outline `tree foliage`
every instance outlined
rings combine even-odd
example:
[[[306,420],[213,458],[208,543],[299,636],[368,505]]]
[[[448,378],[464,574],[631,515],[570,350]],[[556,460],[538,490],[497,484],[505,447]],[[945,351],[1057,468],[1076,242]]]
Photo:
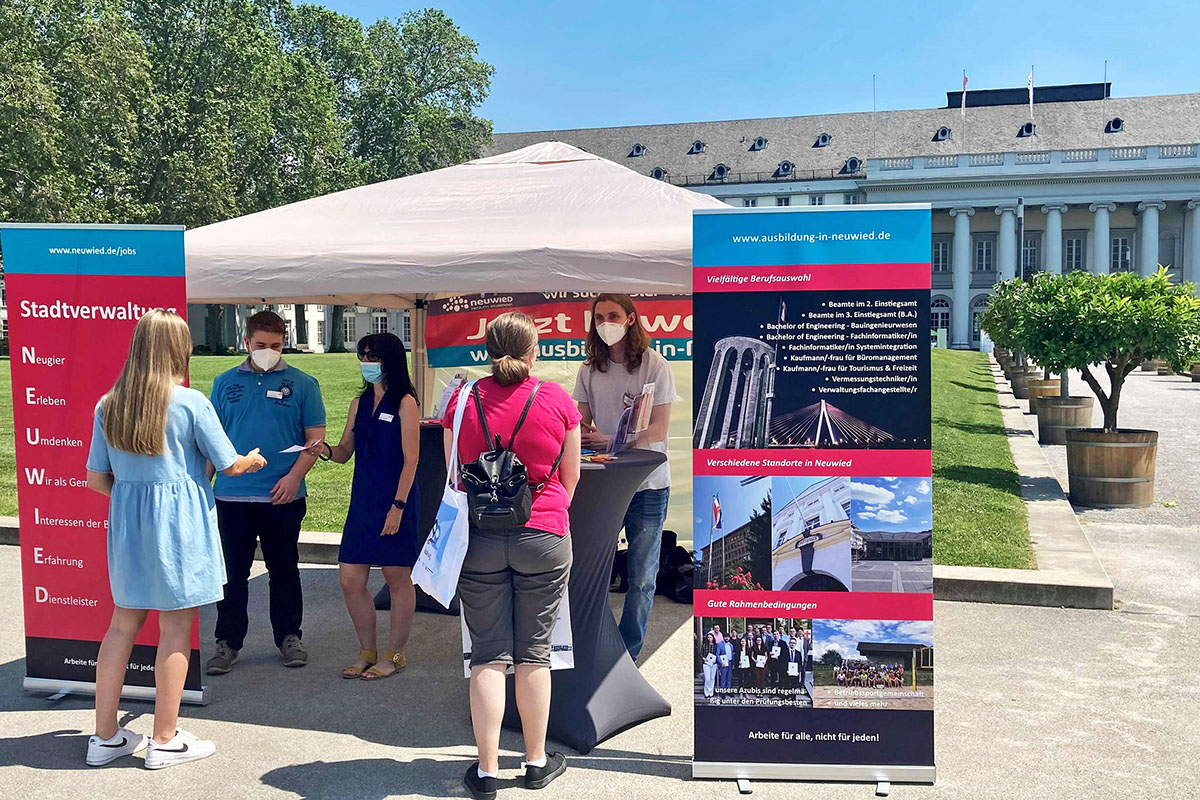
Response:
[[[426,10],[371,24],[313,5],[292,5],[290,0],[9,0],[0,4],[0,220],[64,222],[153,222],[201,225],[361,184],[450,165],[476,156],[491,137],[491,124],[474,114],[489,92],[492,67],[478,59],[476,46],[442,11]]]
[[[1194,283],[1171,283],[1167,269],[1160,268],[1157,274],[1145,277],[1124,271],[1107,275],[1076,271],[1064,275],[1038,274],[1019,295],[1011,323],[1013,337],[1033,360],[1053,372],[1078,369],[1104,409],[1104,431],[1116,431],[1121,391],[1126,376],[1147,359],[1162,359],[1177,371],[1184,371],[1200,358],[1200,298],[1196,297]],[[1109,387],[1106,392],[1093,370],[1100,367],[1107,373]]]

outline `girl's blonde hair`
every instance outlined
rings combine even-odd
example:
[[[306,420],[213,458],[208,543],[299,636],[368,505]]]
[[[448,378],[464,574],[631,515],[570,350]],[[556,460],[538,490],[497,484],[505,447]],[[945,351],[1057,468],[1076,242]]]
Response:
[[[102,424],[107,443],[115,449],[142,455],[161,455],[166,452],[165,437],[168,407],[174,389],[187,375],[192,346],[191,334],[187,323],[176,314],[157,308],[145,313],[136,324],[126,362],[114,386],[102,399]]]
[[[502,386],[517,384],[529,377],[530,369],[527,360],[535,353],[538,342],[538,335],[535,323],[526,314],[514,311],[504,313],[488,324],[486,331],[486,350],[491,360],[493,378]]]

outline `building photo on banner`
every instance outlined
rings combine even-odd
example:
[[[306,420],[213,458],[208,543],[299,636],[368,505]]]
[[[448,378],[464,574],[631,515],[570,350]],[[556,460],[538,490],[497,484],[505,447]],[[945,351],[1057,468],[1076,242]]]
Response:
[[[695,602],[695,777],[933,781],[932,596],[933,587],[928,300],[930,207],[900,204],[884,207],[699,211],[694,215],[694,364],[703,389],[694,394],[693,538],[700,561]]]

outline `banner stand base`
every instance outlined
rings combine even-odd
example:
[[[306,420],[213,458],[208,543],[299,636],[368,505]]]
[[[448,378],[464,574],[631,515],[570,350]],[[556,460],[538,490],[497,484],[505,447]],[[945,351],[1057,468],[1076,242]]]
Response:
[[[935,780],[935,766],[807,764],[786,764],[731,762],[697,762],[692,764],[692,778],[697,779],[736,779],[741,792],[743,783],[753,779],[830,782],[853,782],[876,783],[878,796],[886,796],[891,783],[912,783],[933,784]]]
[[[70,694],[95,696],[95,683],[89,682],[25,677],[21,686],[25,691],[33,693],[45,693],[61,697]],[[153,701],[155,697],[155,687],[127,686],[122,687],[121,699],[132,699]],[[182,702],[191,705],[206,705],[211,701],[208,686],[204,686],[199,690],[184,690],[182,694]]]

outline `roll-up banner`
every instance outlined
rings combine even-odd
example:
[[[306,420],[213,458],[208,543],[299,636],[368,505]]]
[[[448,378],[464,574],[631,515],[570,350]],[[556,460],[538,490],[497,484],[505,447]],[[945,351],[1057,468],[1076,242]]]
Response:
[[[97,401],[114,383],[124,363],[135,324],[143,313],[159,306],[186,316],[183,227],[96,225],[0,225],[0,246],[7,296],[18,492],[26,648],[26,690],[36,691],[94,692],[96,658],[113,610],[108,578],[107,549],[108,500],[87,488],[85,467]],[[129,697],[153,697],[158,618],[153,612],[133,648],[122,695]],[[186,702],[206,702],[200,676],[198,628],[193,630],[191,661],[183,695]]]
[[[928,204],[697,211],[693,216],[694,362],[697,390],[694,401],[694,541],[701,558],[694,604],[696,651],[694,661],[695,777],[932,782],[934,778],[933,601],[929,313],[931,212]]]

